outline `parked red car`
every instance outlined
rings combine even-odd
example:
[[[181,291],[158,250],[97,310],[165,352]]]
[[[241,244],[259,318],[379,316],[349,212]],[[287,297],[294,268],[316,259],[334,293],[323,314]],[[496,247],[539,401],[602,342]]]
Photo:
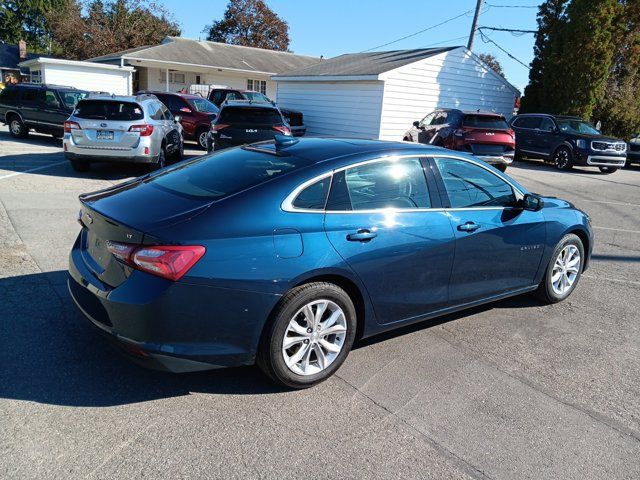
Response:
[[[155,91],[145,91],[137,93],[154,94],[171,112],[175,116],[180,116],[180,122],[183,128],[185,139],[196,141],[202,149],[207,149],[207,137],[210,127],[211,122],[216,119],[219,112],[218,107],[208,100],[196,95]]]
[[[484,160],[504,172],[513,160],[515,152],[515,135],[504,116],[492,112],[464,111],[453,109],[439,109],[424,117],[421,121],[414,122],[413,127],[404,134],[403,139],[409,141],[433,144],[439,146],[472,154]]]

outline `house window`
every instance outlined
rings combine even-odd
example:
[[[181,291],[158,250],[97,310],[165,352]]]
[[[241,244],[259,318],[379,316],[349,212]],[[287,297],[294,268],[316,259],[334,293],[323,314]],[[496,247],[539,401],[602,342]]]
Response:
[[[250,90],[256,91],[266,95],[266,81],[264,80],[258,80],[248,79],[247,82],[247,89]]]
[[[185,73],[175,72],[169,72],[169,83],[173,83],[184,84],[185,82],[185,77],[186,77]],[[161,82],[166,83],[166,72],[165,70],[161,70],[161,76],[160,80]]]
[[[30,75],[30,79],[28,80],[32,83],[41,83],[42,81],[41,71],[39,70],[31,70]]]
[[[201,77],[200,75],[196,75],[196,81],[195,83],[199,85],[201,84]]]

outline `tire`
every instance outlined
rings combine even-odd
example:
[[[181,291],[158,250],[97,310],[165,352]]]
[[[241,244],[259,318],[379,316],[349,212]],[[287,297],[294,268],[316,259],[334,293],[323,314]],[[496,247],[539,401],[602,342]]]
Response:
[[[551,256],[543,278],[535,294],[544,302],[550,304],[557,303],[567,298],[575,289],[580,279],[584,264],[585,257],[583,244],[579,237],[574,234],[568,234],[563,237],[554,250]],[[576,251],[579,255],[577,265],[570,263],[576,258],[570,255],[568,264],[572,269],[571,271],[574,275],[569,286],[564,291],[562,283],[556,285],[560,288],[555,287],[553,279],[558,272],[558,267],[563,268],[557,263],[562,260],[560,257],[565,251],[570,252],[574,255]],[[562,273],[559,282],[563,282],[564,273]],[[568,269],[566,277],[571,278]]]
[[[150,169],[153,171],[158,170],[165,167],[167,164],[165,146],[163,145],[160,150],[160,151],[157,162],[151,164]]]
[[[196,133],[196,139],[198,144],[201,149],[206,150],[207,150],[208,146],[208,129],[199,129]]]
[[[285,295],[274,311],[263,333],[258,350],[256,362],[260,369],[274,381],[286,387],[296,389],[308,388],[325,380],[335,373],[344,361],[352,347],[356,332],[357,322],[354,304],[344,290],[331,283],[318,282],[306,284],[295,288]],[[332,318],[336,322],[327,324],[327,329],[332,329],[338,332],[323,336],[322,325],[330,322]],[[308,307],[314,316],[308,323],[306,319],[312,316],[306,314],[302,311]],[[285,337],[291,341],[289,349],[282,348]],[[318,322],[316,316],[321,305],[325,305]],[[326,363],[323,368],[321,357]],[[300,330],[293,330],[291,325]]]
[[[498,164],[494,166],[496,169],[503,173],[506,172],[507,168],[507,165],[505,164]]]
[[[17,115],[11,115],[9,123],[9,130],[11,135],[15,138],[27,138],[29,130],[28,129]]]
[[[522,161],[523,157],[522,156],[522,152],[521,154],[520,150],[516,149],[514,153],[514,156],[513,161]]]
[[[89,170],[90,166],[89,162],[84,160],[70,160],[73,170],[79,172],[85,172]]]
[[[618,170],[618,168],[612,167],[608,167],[600,166],[599,169],[601,173],[605,174],[609,174],[613,173]]]
[[[179,146],[175,151],[173,155],[172,160],[174,162],[180,162],[184,157],[184,143],[181,139]]]
[[[569,147],[562,145],[555,151],[552,157],[553,164],[560,170],[566,171],[571,170],[573,166],[572,159],[572,153]]]

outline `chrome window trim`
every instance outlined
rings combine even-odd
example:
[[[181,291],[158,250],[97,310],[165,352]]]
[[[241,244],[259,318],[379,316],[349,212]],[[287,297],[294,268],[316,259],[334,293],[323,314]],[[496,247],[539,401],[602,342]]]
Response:
[[[521,190],[509,180],[498,175],[486,166],[471,159],[458,156],[446,153],[442,154],[435,154],[430,152],[423,154],[389,155],[356,163],[329,171],[316,176],[311,179],[306,181],[295,188],[285,199],[281,205],[281,209],[286,212],[293,213],[310,213],[335,214],[339,213],[358,214],[367,214],[378,213],[383,214],[391,212],[398,213],[421,212],[440,212],[455,211],[478,210],[499,210],[510,209],[514,207],[498,207],[494,206],[480,207],[421,208],[401,209],[394,208],[361,210],[326,210],[326,204],[324,209],[303,209],[294,207],[293,202],[300,192],[310,185],[327,177],[346,170],[360,166],[387,161],[391,159],[396,159],[415,158],[419,159],[426,158],[449,158],[467,162],[482,168],[491,174],[508,184],[514,191],[516,198],[523,198],[525,193]],[[330,192],[333,181],[332,177],[328,192]]]

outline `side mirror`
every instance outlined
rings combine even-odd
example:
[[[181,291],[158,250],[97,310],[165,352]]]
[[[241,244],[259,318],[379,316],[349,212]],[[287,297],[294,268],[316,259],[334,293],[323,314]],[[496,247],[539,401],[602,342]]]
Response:
[[[544,205],[543,200],[539,197],[535,195],[529,194],[525,194],[524,198],[520,202],[520,207],[524,210],[533,211],[537,211],[541,210]]]
[[[181,121],[182,117],[180,115],[176,115],[175,117],[174,115],[174,120],[177,124],[178,123]]]
[[[419,127],[420,125],[420,121],[414,121],[413,124],[414,127]]]

